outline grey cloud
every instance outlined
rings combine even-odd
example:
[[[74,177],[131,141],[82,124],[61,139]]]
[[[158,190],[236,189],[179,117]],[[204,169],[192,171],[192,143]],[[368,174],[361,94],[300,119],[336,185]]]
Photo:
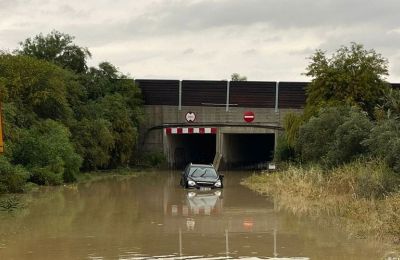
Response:
[[[248,55],[255,55],[259,52],[255,49],[253,47],[252,49],[248,49],[244,51],[243,50],[243,54],[247,56]]]
[[[189,49],[185,49],[183,52],[184,56],[185,55],[193,54],[194,53],[194,49],[192,48],[187,48]]]
[[[375,49],[379,53],[384,51],[388,54],[392,54],[397,52],[398,46],[400,46],[400,34],[396,33],[388,33],[388,31],[383,30],[380,28],[371,28],[366,31],[362,30],[357,30],[357,27],[353,30],[341,33],[340,37],[332,36],[327,36],[326,41],[318,47],[324,50],[333,51],[337,49],[342,45],[347,45],[351,42],[355,42],[359,43],[364,44],[367,49]]]
[[[206,30],[233,27],[236,31],[245,30],[249,26],[262,24],[269,26],[264,30],[267,35],[269,30],[274,29],[278,30],[293,29],[313,29],[323,31],[362,25],[368,25],[380,28],[394,29],[399,27],[398,11],[400,7],[400,2],[396,0],[369,1],[361,0],[322,0],[318,1],[312,0],[295,1],[291,0],[206,0],[202,1],[180,0],[170,0],[151,5],[145,13],[123,21],[116,21],[96,27],[96,24],[68,25],[65,29],[77,32],[101,44],[109,39],[116,41],[120,40],[144,37],[157,37],[171,34],[200,32]],[[277,40],[273,37],[266,42]],[[108,38],[103,38],[106,32]]]
[[[320,27],[324,25],[331,27],[343,26],[362,23],[393,25],[398,23],[398,10],[400,7],[400,2],[396,0],[369,1],[361,0],[338,0],[334,1],[322,0],[318,1],[312,0],[295,1],[291,0],[238,0],[222,1],[208,0],[197,2],[185,0],[180,0],[176,1],[167,1],[156,8],[135,19],[130,22],[131,27],[136,25],[140,27],[144,25],[148,28],[159,29],[158,33],[168,32],[176,30],[198,30],[218,27],[231,26],[246,26],[259,23],[266,23],[276,28]]]
[[[251,66],[251,71],[246,73],[249,77],[263,79],[276,75],[276,80],[283,75],[295,79],[305,62],[301,57],[306,57],[313,53],[315,48],[321,48],[330,52],[352,41],[363,43],[368,48],[373,48],[388,58],[393,66],[392,73],[399,78],[398,46],[400,46],[400,33],[393,30],[400,28],[398,13],[400,1],[394,0],[369,1],[365,0],[188,0],[161,0],[143,1],[102,0],[90,1],[64,0],[0,0],[0,44],[0,48],[17,48],[17,42],[41,32],[45,34],[54,29],[76,36],[76,42],[80,45],[89,47],[97,60],[96,55],[103,55],[100,59],[108,59],[127,70],[135,63],[146,63],[150,68],[138,66],[134,71],[146,75],[156,76],[150,66],[158,67],[159,74],[166,76],[179,74],[171,68],[164,65],[166,60],[170,63],[175,62],[179,59],[198,69],[185,72],[186,66],[178,73],[194,73],[192,75],[227,75],[227,63],[240,72]],[[196,54],[183,58],[183,54]],[[273,61],[269,61],[269,55],[273,55]],[[245,54],[246,59],[241,60]]]
[[[296,49],[288,52],[288,54],[293,55],[297,55],[304,56],[304,57],[312,55],[315,51],[315,49],[309,48],[305,48],[301,49]]]

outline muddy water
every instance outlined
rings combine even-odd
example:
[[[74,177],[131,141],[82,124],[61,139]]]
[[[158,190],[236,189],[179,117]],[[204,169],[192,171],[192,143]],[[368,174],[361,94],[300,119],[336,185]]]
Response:
[[[112,178],[70,187],[49,188],[24,197],[26,208],[11,214],[2,213],[0,220],[0,259],[102,259],[193,258],[240,258],[244,257],[263,258],[328,259],[382,259],[385,254],[384,250],[363,240],[350,240],[336,230],[324,227],[312,220],[305,218],[298,218],[287,213],[274,211],[274,203],[241,186],[240,179],[251,173],[225,172],[225,187],[223,191],[198,192],[184,190],[178,186],[179,174],[175,172],[158,172],[135,178]]]

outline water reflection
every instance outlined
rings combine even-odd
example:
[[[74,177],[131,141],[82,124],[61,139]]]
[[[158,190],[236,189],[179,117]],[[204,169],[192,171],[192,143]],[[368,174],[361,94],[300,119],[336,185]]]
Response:
[[[193,250],[192,245],[196,245],[197,249],[202,249],[198,252],[210,252],[211,249],[215,251],[207,256],[218,255],[227,258],[260,255],[260,251],[269,250],[264,243],[256,246],[251,244],[259,242],[269,236],[273,236],[273,242],[271,250],[273,258],[278,259],[277,238],[277,224],[275,214],[276,213],[274,204],[269,203],[252,194],[254,198],[250,198],[245,204],[235,206],[235,200],[230,201],[228,196],[228,204],[224,206],[224,190],[230,196],[233,188],[232,186],[221,190],[202,191],[196,190],[186,190],[183,192],[178,192],[183,198],[168,196],[169,200],[164,200],[168,204],[163,207],[168,209],[165,213],[165,231],[169,233],[178,233],[179,256],[182,257],[193,254]],[[252,193],[235,183],[236,192]],[[213,246],[210,247],[207,239],[213,239]],[[296,255],[295,259],[310,259],[307,257],[297,257]],[[270,253],[264,252],[265,256],[270,255]],[[232,244],[232,251],[230,251],[230,244]],[[171,189],[167,187],[165,188],[170,191]],[[238,246],[238,240],[241,245]],[[220,246],[218,249],[216,245]]]
[[[78,185],[72,188],[57,187],[26,196],[27,207],[22,214],[16,216],[0,215],[0,259],[144,259],[231,258],[254,257],[261,258],[332,259],[377,259],[384,255],[382,248],[369,245],[363,240],[349,240],[342,234],[332,229],[319,225],[312,219],[301,219],[286,213],[277,211],[273,201],[269,201],[245,188],[239,184],[241,178],[250,173],[225,173],[225,189],[202,192],[194,190],[184,190],[179,185],[179,173],[169,172],[146,174],[138,178],[112,179],[102,180],[94,183]]]

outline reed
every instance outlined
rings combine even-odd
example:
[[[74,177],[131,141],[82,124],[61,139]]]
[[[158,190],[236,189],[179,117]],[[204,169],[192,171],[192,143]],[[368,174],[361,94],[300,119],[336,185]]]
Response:
[[[274,197],[278,203],[279,207],[298,215],[306,215],[312,217],[332,217],[332,222],[338,223],[347,231],[350,236],[363,238],[370,237],[392,242],[398,244],[400,243],[400,204],[399,177],[386,166],[381,160],[359,160],[327,171],[318,165],[290,165],[284,170],[272,173],[264,172],[253,175],[243,181],[244,185],[262,194]]]

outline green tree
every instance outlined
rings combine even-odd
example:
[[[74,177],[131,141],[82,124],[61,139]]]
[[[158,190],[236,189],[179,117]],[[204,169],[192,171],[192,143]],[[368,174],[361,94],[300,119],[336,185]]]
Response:
[[[0,193],[8,193],[23,192],[26,182],[29,177],[29,175],[25,168],[20,165],[15,166],[10,163],[7,157],[3,156],[0,156]]]
[[[35,183],[48,185],[59,184],[63,182],[70,182],[75,180],[75,175],[78,174],[82,161],[81,157],[75,153],[73,145],[70,141],[70,133],[68,129],[61,124],[51,120],[45,120],[35,125],[28,129],[23,129],[21,135],[20,141],[15,146],[13,153],[13,162],[17,164],[21,164],[31,171],[31,175],[30,180]]]
[[[73,138],[77,150],[84,159],[84,169],[88,170],[91,169],[115,167],[128,164],[138,160],[131,160],[134,152],[138,135],[138,128],[143,119],[142,103],[141,94],[139,88],[135,85],[133,80],[120,73],[117,68],[108,62],[104,62],[99,64],[98,68],[91,67],[83,77],[81,81],[86,93],[86,99],[82,105],[76,110],[76,118],[78,121],[71,126],[72,134],[78,138]],[[81,131],[88,131],[94,136],[98,137],[102,136],[101,139],[90,140],[91,136],[87,136]],[[79,138],[81,134],[85,138]]]
[[[24,56],[0,55],[0,87],[2,95],[2,102],[6,103],[10,102],[14,103],[21,112],[31,114],[34,112],[34,116],[45,119],[66,120],[72,116],[72,111],[67,98],[68,88],[75,84],[73,76],[68,72],[51,63],[31,57]]]
[[[379,157],[383,158],[390,167],[396,172],[400,173],[400,120],[391,118],[385,120],[379,121],[373,128],[368,139],[363,142],[369,149],[371,154]]]
[[[233,73],[231,76],[231,81],[247,81],[247,77],[243,75],[241,75],[238,73]]]
[[[72,134],[72,138],[75,144],[77,152],[84,158],[82,168],[85,170],[95,170],[101,168],[106,168],[110,165],[111,153],[114,147],[114,139],[110,122],[104,119],[89,119],[85,118],[73,125],[71,129]]]
[[[349,162],[364,154],[367,154],[368,149],[363,144],[364,140],[365,140],[369,137],[373,124],[366,114],[358,109],[352,108],[345,117],[344,122],[335,130],[334,141],[332,144],[331,148],[326,155],[325,161],[329,165],[340,165],[338,164]]]
[[[385,90],[384,94],[381,98],[381,105],[378,106],[375,111],[375,117],[378,119],[385,119],[389,118],[400,119],[400,90],[398,89],[390,88],[386,90]]]
[[[308,86],[307,91],[307,102],[305,110],[308,117],[316,113],[321,108],[327,106],[333,106],[341,104],[346,104],[352,106],[356,105],[373,117],[374,109],[381,102],[379,98],[381,97],[388,85],[384,78],[388,75],[388,61],[373,50],[367,50],[360,44],[352,43],[349,47],[343,46],[338,50],[329,59],[324,52],[318,49],[311,58],[311,61],[306,70],[306,75],[312,78],[311,82]]]
[[[73,43],[74,37],[54,30],[45,36],[41,33],[33,38],[27,38],[24,42],[20,42],[20,48],[16,51],[18,54],[31,56],[54,63],[62,67],[81,74],[87,70],[87,66],[86,59],[92,56],[87,48],[81,47]]]
[[[363,141],[368,138],[372,125],[371,121],[366,114],[355,107],[351,108],[347,106],[331,107],[322,109],[319,113],[301,126],[296,146],[296,150],[301,155],[301,159],[305,162],[314,162],[323,163],[329,166],[332,166],[348,162],[367,152],[367,150],[363,144]]]
[[[103,118],[111,122],[111,132],[113,136],[114,146],[111,152],[111,166],[115,167],[119,165],[125,165],[129,164],[135,148],[138,135],[138,125],[131,119],[135,116],[131,113],[134,111],[127,106],[127,101],[125,97],[118,93],[115,93],[104,97],[97,105],[97,111],[100,112]]]

